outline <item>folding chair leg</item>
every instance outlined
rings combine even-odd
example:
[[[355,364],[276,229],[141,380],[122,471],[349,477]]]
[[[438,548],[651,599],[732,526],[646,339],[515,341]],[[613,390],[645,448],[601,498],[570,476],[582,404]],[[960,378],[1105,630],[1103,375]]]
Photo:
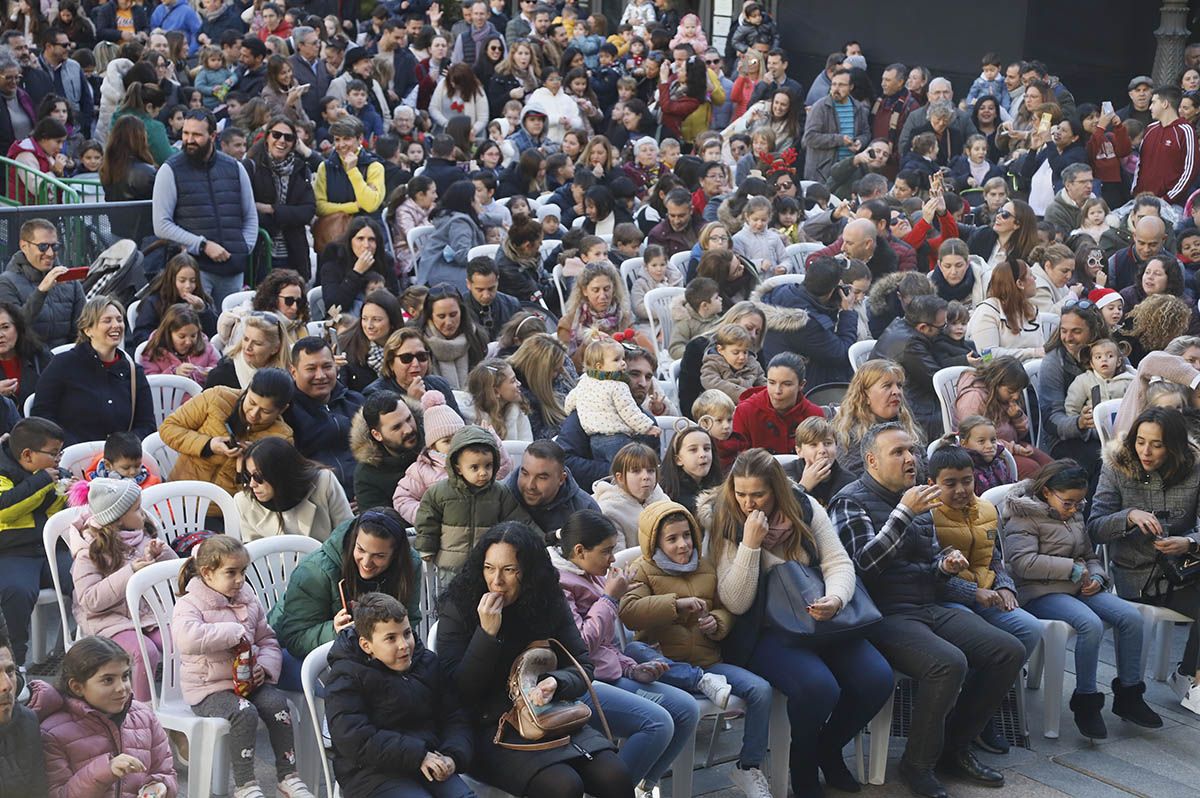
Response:
[[[768,780],[771,786],[771,791],[774,798],[787,798],[789,791],[790,725],[787,710],[787,696],[775,689],[773,696],[769,726]]]
[[[693,783],[693,773],[696,745],[694,734],[689,739],[672,764],[672,798],[691,798]]]
[[[870,722],[868,727],[870,734],[870,750],[868,758],[869,783],[873,785],[883,785],[885,781],[895,696],[895,689],[877,714]]]
[[[1045,641],[1043,637],[1036,646],[1027,663],[1026,674],[1026,685],[1028,689],[1039,689],[1041,686],[1044,667],[1044,661]]]

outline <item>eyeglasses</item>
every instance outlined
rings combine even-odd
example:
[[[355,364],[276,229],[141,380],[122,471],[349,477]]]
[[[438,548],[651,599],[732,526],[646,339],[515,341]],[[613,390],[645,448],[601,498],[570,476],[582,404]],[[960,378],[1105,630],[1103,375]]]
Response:
[[[61,243],[57,242],[49,243],[51,242],[42,242],[36,243],[27,241],[27,243],[37,248],[40,253],[44,253],[50,250],[57,252],[62,250],[63,246]]]
[[[1103,258],[1099,256],[1089,256],[1087,260],[1087,265],[1097,266],[1103,264]]]
[[[402,364],[409,365],[415,360],[420,363],[426,363],[429,359],[429,353],[424,351],[419,352],[401,353],[395,356]]]
[[[711,59],[705,59],[705,64],[712,66],[719,65],[721,61],[720,58],[713,58]]]
[[[247,472],[243,471],[238,474],[238,482],[243,485],[255,484],[262,485],[268,484],[260,472]]]
[[[47,456],[51,458],[56,461],[62,460],[63,453],[63,449],[60,448],[58,451],[52,452],[41,450],[33,450],[36,452]]]
[[[1086,498],[1076,501],[1070,501],[1063,499],[1056,491],[1050,491],[1051,494],[1062,504],[1064,509],[1071,510],[1081,510],[1087,507],[1088,502]]]
[[[1001,209],[996,212],[996,218],[1001,219],[1010,219],[1014,218],[1014,214],[1006,209]]]
[[[294,143],[297,137],[295,133],[284,132],[284,131],[271,130],[269,135],[274,139],[279,140],[283,140],[290,143]]]
[[[1075,309],[1085,310],[1089,308],[1095,307],[1094,303],[1086,299],[1081,299],[1077,300],[1071,300],[1063,304],[1062,310]]]
[[[297,305],[301,301],[301,297],[283,296],[279,296],[278,299],[284,303],[289,308]]]

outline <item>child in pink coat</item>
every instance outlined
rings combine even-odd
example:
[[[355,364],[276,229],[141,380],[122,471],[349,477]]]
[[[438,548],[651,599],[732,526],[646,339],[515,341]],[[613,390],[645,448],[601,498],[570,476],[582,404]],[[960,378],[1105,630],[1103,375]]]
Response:
[[[150,682],[161,659],[162,642],[160,630],[149,623],[152,617],[145,606],[137,622],[142,627],[147,645],[147,661],[143,660],[126,600],[126,586],[134,573],[152,562],[176,559],[177,554],[157,537],[157,528],[141,509],[141,488],[133,480],[97,478],[89,482],[78,481],[71,489],[68,500],[75,507],[87,502],[87,508],[69,529],[67,542],[73,557],[72,576],[75,587],[73,595],[73,613],[82,634],[108,636],[130,654],[133,668],[133,694],[136,701],[151,701]]]
[[[198,716],[222,718],[230,722],[230,748],[236,789],[233,798],[266,798],[254,775],[254,751],[258,717],[264,721],[274,751],[279,793],[287,798],[314,798],[297,774],[292,721],[286,696],[276,687],[283,657],[275,634],[266,621],[266,612],[244,577],[250,558],[242,542],[221,533],[203,540],[179,572],[179,598],[174,609],[170,632],[181,656],[180,679],[182,695]],[[249,645],[253,660],[244,694],[236,693],[235,670],[239,646]]]
[[[31,681],[29,706],[39,718],[50,795],[59,798],[172,798],[177,795],[177,780],[167,736],[152,707],[132,698],[130,657],[118,644],[104,637],[88,636],[75,643],[64,657],[57,687],[41,681]]]
[[[148,340],[139,360],[146,374],[171,374],[189,377],[203,386],[209,372],[218,362],[219,356],[202,331],[199,315],[184,302],[168,307],[158,327]]]

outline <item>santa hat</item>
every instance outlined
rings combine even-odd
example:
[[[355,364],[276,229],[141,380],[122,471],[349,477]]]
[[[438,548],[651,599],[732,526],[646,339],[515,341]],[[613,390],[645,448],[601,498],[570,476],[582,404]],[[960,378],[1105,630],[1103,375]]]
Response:
[[[1115,301],[1121,301],[1122,298],[1118,292],[1110,288],[1097,287],[1088,293],[1088,299],[1100,309]]]

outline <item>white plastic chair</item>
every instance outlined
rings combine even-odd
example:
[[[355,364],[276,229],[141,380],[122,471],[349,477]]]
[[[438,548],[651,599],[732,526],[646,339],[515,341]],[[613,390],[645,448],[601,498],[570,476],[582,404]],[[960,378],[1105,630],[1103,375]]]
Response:
[[[75,344],[73,343],[67,343],[56,346],[51,349],[52,355],[57,355],[69,351],[74,348]]]
[[[104,441],[88,441],[64,447],[59,467],[70,471],[73,475],[81,478],[85,477],[85,471],[95,457],[103,451],[105,445]],[[142,463],[153,475],[162,477],[159,473],[159,465],[155,459],[143,451]]]
[[[1114,435],[1116,418],[1122,401],[1121,399],[1103,401],[1093,409],[1093,416],[1096,431],[1102,447],[1107,445]]]
[[[323,320],[326,316],[326,310],[323,295],[323,286],[317,286],[308,290],[307,296],[310,314],[310,318],[316,321]]]
[[[669,264],[677,269],[679,273],[685,276],[686,283],[687,267],[691,257],[691,250],[686,250],[677,253],[669,258]]]
[[[980,497],[995,506],[1002,518],[1004,514],[1003,506],[1008,495],[1014,487],[1016,483],[994,486],[993,488],[986,489]]]
[[[677,297],[684,295],[685,289],[681,287],[665,287],[653,288],[644,295],[644,305],[649,318],[650,336],[659,350],[659,364],[672,360],[668,352],[673,324],[671,317],[671,306]]]
[[[142,492],[142,504],[143,510],[156,516],[165,542],[169,544],[179,537],[206,529],[206,519],[209,506],[214,503],[218,506],[224,519],[224,533],[240,540],[240,520],[233,498],[221,487],[205,482],[193,480],[180,480],[153,485]]]
[[[414,260],[419,257],[423,248],[425,242],[435,229],[433,225],[420,225],[409,230],[406,236],[410,251],[412,253]]]
[[[326,328],[323,322],[319,321],[309,321],[304,328],[307,335],[320,337],[324,335]]]
[[[222,303],[221,312],[225,312],[230,311],[252,300],[255,293],[255,290],[246,290],[232,293],[224,297]]]
[[[1036,401],[1035,393],[1038,388],[1042,358],[1026,361],[1022,364],[1029,379],[1029,385],[1025,391],[1025,408],[1030,420],[1030,432],[1032,439],[1036,442],[1041,421],[1039,408]]]
[[[341,794],[340,787],[334,779],[328,758],[325,754],[323,732],[325,717],[324,698],[318,692],[318,685],[322,683],[328,669],[328,656],[334,641],[330,641],[315,648],[304,658],[301,668],[301,683],[310,726],[315,736],[314,741],[317,755],[320,760],[321,770],[326,788],[326,795],[332,798],[338,798]],[[306,782],[311,788],[316,789],[315,782]]]
[[[158,432],[154,432],[142,440],[143,458],[150,457],[156,465],[159,476],[164,482],[168,480],[173,469],[180,456],[178,452],[164,443]]]
[[[564,313],[567,306],[567,300],[569,293],[565,286],[565,279],[563,275],[563,268],[562,264],[555,264],[552,271],[552,278],[557,295],[559,299],[559,307]]]
[[[869,360],[875,345],[875,339],[864,339],[866,340],[856,342],[849,347],[848,354],[849,359],[853,372],[857,372],[861,368],[862,364]]]
[[[665,458],[676,432],[676,425],[682,420],[690,424],[690,420],[679,416],[668,416],[656,416],[656,423],[661,431],[659,439],[660,443],[660,459]]]
[[[469,248],[468,254],[468,261],[478,257],[486,257],[494,259],[499,251],[499,244],[485,244]]]
[[[582,215],[575,218],[572,223],[570,228],[574,231],[581,230],[583,225],[586,220],[585,216]]]
[[[818,251],[825,246],[818,242],[803,242],[789,245],[785,249],[785,263],[788,267],[788,272],[797,275],[803,275],[805,271],[807,258],[813,253]]]
[[[180,662],[170,630],[179,570],[184,560],[155,562],[134,573],[127,584],[126,601],[132,618],[140,616],[144,602],[162,636],[162,675],[160,685],[151,680],[151,702],[164,729],[182,732],[187,738],[189,745],[188,798],[206,798],[225,791],[229,776],[228,752],[225,743],[230,727],[225,719],[196,717],[182,695],[179,675]],[[134,625],[142,660],[147,661],[147,643],[141,625]]]
[[[200,394],[203,389],[200,384],[190,378],[178,375],[152,374],[147,377],[153,400],[155,420],[157,427],[161,425],[166,418],[188,400]]]
[[[971,366],[953,366],[940,369],[933,375],[933,386],[939,402],[944,432],[948,433],[957,429],[957,421],[955,417],[955,407],[958,381],[964,372],[975,371]]]
[[[787,468],[795,463],[800,459],[798,455],[792,454],[777,454],[773,457],[783,468]]]
[[[561,240],[555,239],[544,239],[540,247],[539,255],[543,263],[562,244]]]
[[[23,407],[23,413],[26,418],[30,417],[35,400],[36,393],[31,393],[26,400]]]
[[[1134,604],[1143,616],[1144,634],[1143,656],[1148,658],[1152,650],[1155,655],[1152,672],[1154,680],[1162,682],[1167,680],[1172,665],[1171,654],[1172,632],[1176,623],[1193,623],[1194,619],[1168,608],[1141,603]]]
[[[129,332],[132,332],[136,325],[137,314],[142,300],[136,300],[131,302],[126,311],[126,317]]]
[[[59,541],[66,540],[71,524],[84,512],[82,507],[63,509],[49,517],[44,525],[43,536],[44,550],[49,563],[53,586],[52,592],[59,611],[64,651],[69,649],[80,636],[78,628],[74,623],[73,610],[68,608],[66,598],[63,594],[61,582],[56,564],[56,552]],[[39,617],[43,599],[40,591],[38,604],[35,608],[34,619]],[[31,640],[36,638],[38,634],[31,634]]]
[[[140,343],[136,345],[133,355],[134,361],[140,365],[142,364],[142,356],[146,349],[149,342],[148,340]],[[146,375],[149,376],[156,376],[154,375]]]
[[[1038,322],[1045,340],[1049,340],[1054,331],[1059,325],[1061,316],[1059,314],[1049,313],[1038,313]]]
[[[620,266],[620,273],[622,278],[625,282],[627,290],[632,289],[635,280],[637,276],[637,270],[644,267],[644,259],[640,257],[625,259]]]
[[[505,451],[509,456],[513,463],[513,470],[519,470],[523,461],[523,455],[530,442],[521,440],[503,440],[502,443]]]

